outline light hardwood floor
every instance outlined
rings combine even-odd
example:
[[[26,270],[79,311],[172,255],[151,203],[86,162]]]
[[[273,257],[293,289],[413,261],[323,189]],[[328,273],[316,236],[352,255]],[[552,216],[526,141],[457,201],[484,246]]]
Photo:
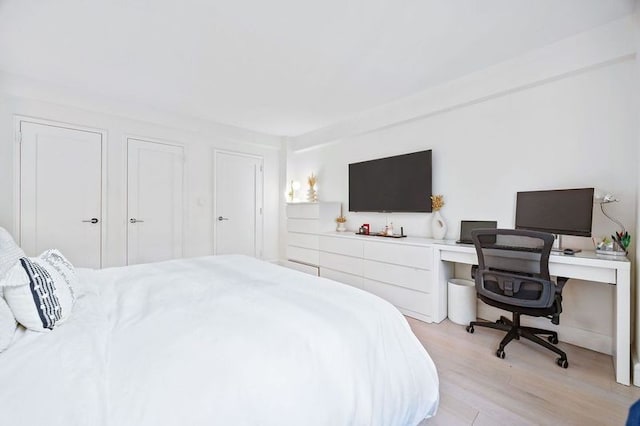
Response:
[[[433,418],[422,422],[419,426],[448,425],[531,425],[535,424],[556,425],[624,425],[630,405],[640,398],[640,388],[620,385],[615,382],[612,357],[561,342],[559,346],[566,351],[570,366],[565,370],[555,364],[556,355],[525,340],[513,341],[505,348],[506,358],[501,360],[494,355],[504,333],[494,330],[477,327],[474,334],[468,334],[464,327],[446,320],[439,324],[427,324],[411,318],[407,318],[412,329],[429,353],[436,365],[440,381],[440,405],[437,415]]]

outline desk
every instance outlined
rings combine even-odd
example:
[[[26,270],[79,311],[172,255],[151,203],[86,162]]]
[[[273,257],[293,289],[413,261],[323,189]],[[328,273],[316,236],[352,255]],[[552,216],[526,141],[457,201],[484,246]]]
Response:
[[[598,255],[594,252],[586,251],[570,256],[559,254],[551,254],[549,262],[550,275],[604,283],[615,285],[615,324],[614,363],[617,382],[626,385],[631,385],[631,288],[630,275],[631,263],[628,259],[615,256],[608,256]],[[434,251],[434,271],[437,275],[441,289],[446,287],[448,281],[453,275],[453,263],[472,264],[477,264],[477,258],[474,246],[457,244],[453,241],[439,241],[432,244]],[[439,312],[446,312],[446,290],[443,290],[438,301],[439,305],[444,303],[444,308],[440,307]],[[445,318],[441,316],[435,320],[440,321]]]
[[[382,238],[335,232],[323,233],[311,233],[312,240],[289,240],[289,245],[296,249],[289,252],[289,260],[319,265],[318,269],[320,276],[360,288],[380,296],[396,306],[406,315],[427,322],[440,322],[447,317],[447,283],[454,275],[454,263],[473,265],[477,263],[475,248],[470,245],[460,245],[452,241],[435,240],[421,237],[393,238]],[[549,268],[551,275],[614,285],[615,293],[613,345],[612,349],[617,382],[627,385],[631,383],[631,289],[630,277],[631,262],[625,258],[597,255],[593,252],[581,252],[571,256],[556,254],[550,255]],[[299,254],[304,257],[295,258]]]

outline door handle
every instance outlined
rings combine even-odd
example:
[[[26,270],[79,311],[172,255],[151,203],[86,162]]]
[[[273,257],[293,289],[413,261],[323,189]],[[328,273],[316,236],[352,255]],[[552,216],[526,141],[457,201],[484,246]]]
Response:
[[[100,221],[96,218],[92,218],[88,220],[82,220],[83,223],[89,223],[96,224]]]
[[[145,222],[143,220],[139,220],[135,218],[132,218],[128,221],[133,224],[137,223],[141,223]]]
[[[218,219],[218,221],[229,220],[229,218],[226,218],[222,216],[219,216]]]

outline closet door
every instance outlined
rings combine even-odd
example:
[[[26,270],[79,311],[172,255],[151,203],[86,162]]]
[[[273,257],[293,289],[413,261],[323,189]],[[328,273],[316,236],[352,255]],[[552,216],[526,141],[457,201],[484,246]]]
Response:
[[[27,255],[34,256],[49,248],[57,248],[75,265],[81,267],[100,268],[102,254],[103,150],[101,133],[24,121],[20,123],[21,144],[20,151],[20,242]]]
[[[184,156],[183,147],[129,138],[128,146],[128,264],[155,262],[182,257],[183,247],[183,174]]]
[[[262,158],[238,153],[215,151],[214,155],[215,183],[215,254],[242,254],[257,257],[262,257],[262,209],[263,183]]]

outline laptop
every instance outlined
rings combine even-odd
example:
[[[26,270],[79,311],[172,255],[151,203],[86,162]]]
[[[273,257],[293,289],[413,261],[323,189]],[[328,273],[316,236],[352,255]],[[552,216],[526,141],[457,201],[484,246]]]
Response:
[[[474,229],[497,229],[497,221],[472,221],[462,220],[460,230],[460,236],[458,241],[455,242],[458,244],[473,244],[471,233]]]

